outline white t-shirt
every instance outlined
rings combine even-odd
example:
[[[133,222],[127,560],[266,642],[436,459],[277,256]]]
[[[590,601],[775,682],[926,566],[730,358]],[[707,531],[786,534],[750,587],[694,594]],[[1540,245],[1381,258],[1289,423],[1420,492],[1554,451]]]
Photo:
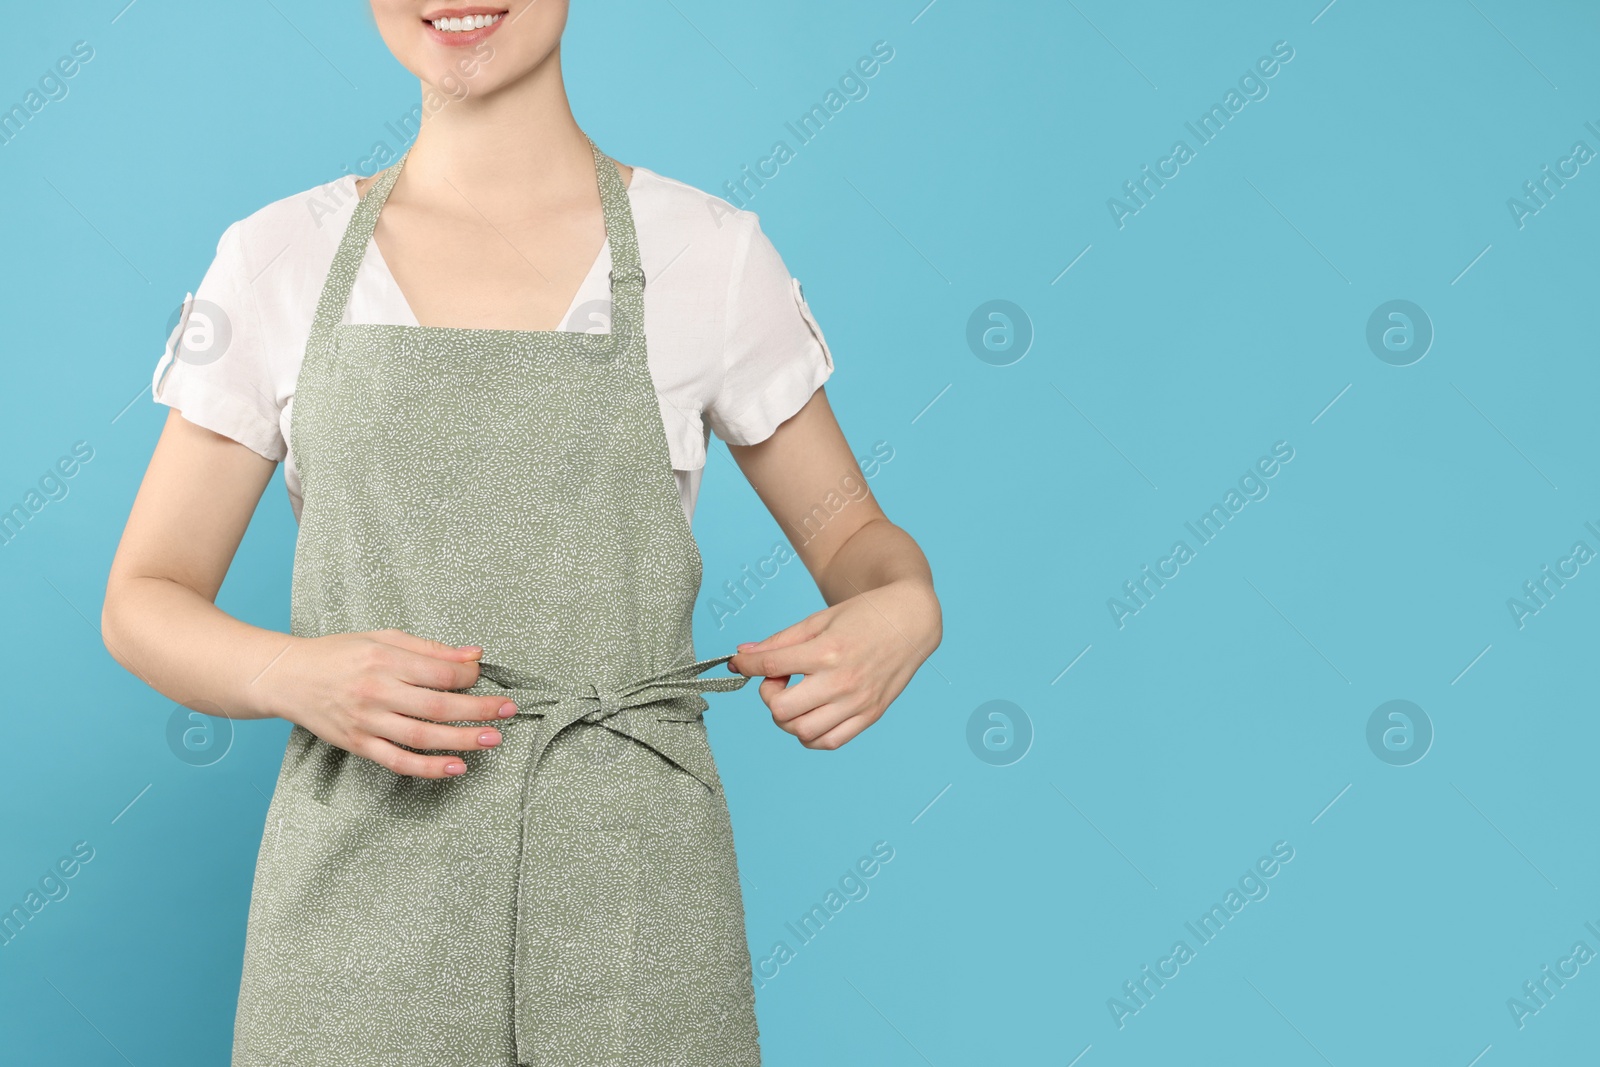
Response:
[[[677,180],[634,164],[627,188],[647,282],[644,297],[648,360],[685,515],[692,518],[711,431],[727,443],[746,445],[762,441],[805,403],[832,372],[832,355],[799,287],[752,213]],[[281,462],[295,519],[301,512],[300,482],[288,444],[293,395],[323,283],[359,197],[352,174],[270,204],[225,229],[214,259],[195,293],[186,295],[183,311],[152,376],[154,401],[179,409],[187,420],[241,442],[268,459]],[[370,240],[343,318],[344,323],[419,325],[374,241]],[[611,249],[607,240],[564,317],[561,330],[609,330]]]

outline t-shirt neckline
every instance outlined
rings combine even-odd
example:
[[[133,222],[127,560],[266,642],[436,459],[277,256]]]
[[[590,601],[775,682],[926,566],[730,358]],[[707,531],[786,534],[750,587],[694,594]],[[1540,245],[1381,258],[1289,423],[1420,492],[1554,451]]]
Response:
[[[403,309],[408,322],[401,325],[411,329],[433,331],[458,328],[448,327],[426,327],[421,324],[403,291],[400,287],[373,235],[369,237],[363,263],[369,256],[375,265],[380,281],[386,288],[394,304]],[[559,320],[562,325],[568,323],[575,310],[579,307],[593,277],[610,250],[610,237],[608,233]],[[356,187],[357,180],[374,177],[375,175],[346,174],[341,178],[349,187],[352,214],[363,200]],[[567,330],[559,326],[553,330],[538,331],[516,330],[470,330],[476,332],[514,334],[590,333],[586,330]],[[624,192],[629,195],[631,207],[632,191],[637,187],[639,173],[648,169],[634,165],[632,178],[624,187]],[[348,227],[349,219],[347,215],[343,220]]]

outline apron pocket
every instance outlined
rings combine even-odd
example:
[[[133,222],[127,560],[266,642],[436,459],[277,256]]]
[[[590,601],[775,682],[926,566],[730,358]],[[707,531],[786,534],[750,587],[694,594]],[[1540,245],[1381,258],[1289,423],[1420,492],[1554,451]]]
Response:
[[[623,1061],[630,1018],[643,851],[638,828],[576,828],[544,824],[528,826],[520,870],[515,959],[515,1021],[519,1062],[536,1065],[576,1062],[606,1063]]]

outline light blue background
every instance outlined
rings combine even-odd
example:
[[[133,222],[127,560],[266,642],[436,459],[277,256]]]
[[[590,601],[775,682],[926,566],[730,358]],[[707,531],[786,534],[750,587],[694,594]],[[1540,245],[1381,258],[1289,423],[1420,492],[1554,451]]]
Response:
[[[577,118],[606,151],[713,192],[758,158],[879,39],[895,57],[749,204],[804,287],[838,361],[828,393],[859,455],[884,440],[895,454],[869,484],[930,555],[945,611],[945,642],[880,724],[836,753],[807,751],[773,726],[752,685],[707,713],[735,820],[753,956],[785,940],[795,954],[758,992],[767,1063],[1136,1065],[1158,1063],[1526,1065],[1592,1061],[1600,1022],[1600,963],[1590,963],[1519,1030],[1506,1002],[1600,924],[1595,695],[1600,566],[1590,564],[1519,630],[1505,603],[1600,523],[1594,432],[1600,163],[1590,163],[1520,229],[1505,203],[1580,140],[1600,151],[1600,12],[1592,3],[1491,1],[1186,4],[750,3],[576,3],[563,51]],[[335,177],[418,98],[358,4],[101,0],[9,22],[0,46],[0,105],[13,103],[78,39],[96,56],[0,154],[7,367],[0,500],[7,507],[79,439],[95,456],[0,555],[8,707],[0,906],[15,903],[76,840],[96,855],[0,955],[5,1063],[216,1065],[228,1055],[252,865],[287,725],[248,722],[215,766],[189,767],[167,747],[172,705],[110,660],[96,631],[108,563],[164,415],[147,391],[171,311],[201,277],[224,227],[268,202]],[[709,596],[782,536],[717,443],[696,520]],[[1279,440],[1295,450],[1269,486],[1120,630],[1106,605]],[[285,629],[294,526],[280,480],[272,485],[219,601],[253,624]],[[1279,40],[1295,57],[1120,230],[1105,203],[1169,146]],[[765,635],[822,606],[801,570],[789,567],[724,631],[702,610],[701,655]],[[1405,368],[1379,361],[1364,340],[1372,310],[1402,297],[1424,307],[1437,333],[1427,357]],[[1391,698],[1417,702],[1437,733],[1420,763],[1391,767],[1366,745],[1368,715]],[[1020,304],[1037,336],[1020,362],[995,367],[967,347],[968,317],[992,298]],[[973,710],[996,698],[1019,704],[1034,734],[1025,757],[1003,768],[979,760],[966,741]],[[1184,930],[1280,840],[1295,856],[1208,946]],[[880,840],[895,857],[806,945],[787,929]],[[1197,957],[1119,1029],[1106,1002],[1183,937]]]

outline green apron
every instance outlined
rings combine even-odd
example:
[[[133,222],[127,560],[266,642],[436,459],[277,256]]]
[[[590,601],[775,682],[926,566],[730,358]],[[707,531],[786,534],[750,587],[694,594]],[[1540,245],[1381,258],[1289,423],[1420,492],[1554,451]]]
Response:
[[[293,726],[259,846],[232,1054],[234,1067],[512,1067],[744,1067],[760,1060],[744,914],[728,811],[705,728],[703,692],[739,689],[745,676],[698,677],[732,656],[694,661],[691,621],[703,565],[680,500],[646,352],[642,270],[628,195],[611,161],[591,140],[612,260],[613,315],[609,334],[344,324],[340,321],[379,213],[410,152],[383,174],[355,209],[324,285],[296,390],[290,431],[304,492],[292,583],[291,633],[303,637],[391,628],[484,651],[479,681],[464,692],[511,696],[520,714],[499,722],[500,746],[461,754],[467,773],[443,780],[404,777]]]

